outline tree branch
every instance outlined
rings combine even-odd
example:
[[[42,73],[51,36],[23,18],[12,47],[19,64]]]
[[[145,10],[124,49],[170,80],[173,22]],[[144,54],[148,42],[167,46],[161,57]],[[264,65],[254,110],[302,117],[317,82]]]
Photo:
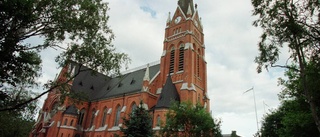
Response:
[[[299,72],[300,70],[293,67],[288,66],[278,65],[271,64],[271,67],[276,67],[288,69],[293,70]]]
[[[62,83],[58,84],[55,85],[50,88],[44,92],[38,95],[37,96],[26,101],[15,105],[11,107],[3,108],[0,109],[0,113],[2,111],[9,111],[17,109],[21,107],[38,99],[47,93],[48,93],[54,89],[68,83],[73,80],[76,76],[80,74],[80,72],[82,72],[90,70],[91,69],[87,69],[81,70],[82,65],[80,65],[78,70],[76,74],[68,79],[68,80]]]

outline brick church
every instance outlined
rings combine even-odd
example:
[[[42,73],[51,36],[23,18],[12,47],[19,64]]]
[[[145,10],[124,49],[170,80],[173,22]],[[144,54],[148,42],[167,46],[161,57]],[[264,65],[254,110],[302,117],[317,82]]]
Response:
[[[197,6],[193,4],[193,0],[179,0],[175,12],[171,18],[170,12],[166,24],[163,45],[163,51],[159,62],[146,65],[126,73],[118,77],[107,76],[100,73],[93,75],[91,71],[81,71],[69,84],[71,88],[70,92],[82,92],[88,96],[88,100],[78,104],[70,103],[69,98],[67,98],[61,103],[58,89],[52,90],[48,95],[39,114],[38,119],[29,137],[112,137],[115,133],[119,134],[123,122],[122,117],[127,117],[129,113],[143,101],[143,106],[148,110],[152,117],[153,121],[153,130],[160,130],[160,121],[165,122],[165,116],[172,101],[191,101],[194,105],[198,102],[204,106],[209,112],[210,106],[210,101],[207,95],[207,71],[205,57],[205,49],[203,27],[198,13]],[[74,63],[63,68],[57,78],[57,80],[63,79],[65,73],[73,74],[78,70],[81,65]],[[79,69],[88,69],[83,66]]]

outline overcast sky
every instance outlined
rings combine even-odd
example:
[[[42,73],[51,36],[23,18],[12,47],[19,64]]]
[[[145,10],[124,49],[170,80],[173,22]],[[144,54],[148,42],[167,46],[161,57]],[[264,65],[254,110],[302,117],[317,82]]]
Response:
[[[255,17],[251,16],[253,8],[251,5],[251,0],[194,0],[198,5],[198,10],[199,14],[202,18],[202,22],[204,29],[204,39],[206,47],[206,56],[208,76],[208,92],[210,99],[212,113],[214,117],[222,119],[222,130],[223,134],[230,134],[232,130],[236,130],[238,135],[245,137],[249,137],[257,132],[254,101],[253,90],[243,94],[247,90],[254,87],[259,126],[263,115],[270,109],[278,107],[279,103],[277,94],[281,91],[281,87],[277,87],[277,79],[283,75],[283,70],[279,69],[270,69],[268,73],[265,69],[260,75],[256,71],[256,65],[253,60],[258,54],[257,44],[262,30],[251,25]],[[109,14],[110,16],[109,24],[117,38],[113,43],[116,47],[118,51],[123,52],[128,54],[132,60],[129,68],[139,67],[148,63],[160,60],[163,44],[165,26],[169,11],[173,14],[177,7],[177,0],[108,0],[110,8]],[[42,53],[43,61],[43,75],[39,81],[46,81],[54,78],[58,72],[57,65],[54,61],[54,58],[59,52],[53,49],[49,49]]]

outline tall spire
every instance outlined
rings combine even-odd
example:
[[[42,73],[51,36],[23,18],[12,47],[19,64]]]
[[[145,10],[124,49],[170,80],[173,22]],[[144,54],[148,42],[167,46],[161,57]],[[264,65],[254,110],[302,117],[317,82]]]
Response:
[[[194,7],[193,0],[179,0],[178,3],[178,4],[186,16],[188,14],[189,6],[192,8],[190,9],[192,14],[194,13]]]

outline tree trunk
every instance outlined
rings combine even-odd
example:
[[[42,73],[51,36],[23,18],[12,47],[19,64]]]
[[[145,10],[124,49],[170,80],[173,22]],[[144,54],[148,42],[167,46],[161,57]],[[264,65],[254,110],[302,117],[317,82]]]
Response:
[[[310,106],[311,111],[312,115],[312,116],[317,127],[319,134],[320,132],[320,120],[317,114],[316,108],[317,108],[312,96],[307,85],[306,72],[305,68],[306,64],[306,63],[302,49],[298,44],[296,47],[296,49],[299,63],[300,71],[300,76],[302,80],[302,84],[304,93]],[[297,43],[300,43],[299,39]]]

